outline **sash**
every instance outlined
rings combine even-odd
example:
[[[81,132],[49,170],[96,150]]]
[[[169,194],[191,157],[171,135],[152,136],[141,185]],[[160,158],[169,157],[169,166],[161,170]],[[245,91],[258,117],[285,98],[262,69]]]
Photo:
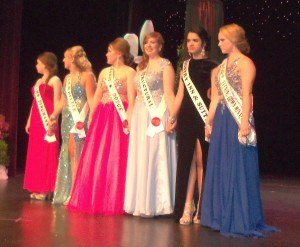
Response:
[[[140,84],[143,97],[144,101],[149,112],[151,118],[151,122],[148,127],[147,131],[147,135],[151,137],[155,136],[154,135],[164,131],[164,128],[162,123],[161,120],[167,108],[164,96],[163,96],[161,101],[158,107],[156,107],[151,92],[145,79],[146,75],[146,70],[145,72],[141,73],[140,80]]]
[[[111,66],[109,70],[109,78],[108,80],[104,80],[109,92],[111,98],[117,111],[120,118],[122,122],[123,127],[123,131],[125,134],[129,134],[128,129],[127,131],[128,123],[128,122],[125,108],[118,92],[114,83],[115,81],[113,74],[113,67]]]
[[[233,117],[238,125],[240,126],[242,118],[242,100],[237,93],[228,82],[226,75],[227,60],[226,58],[220,66],[220,69],[218,74],[218,78],[219,84],[227,106]],[[242,137],[238,136],[239,142],[244,145],[247,145],[256,146],[257,141],[256,137],[256,133],[254,127],[251,123],[253,118],[253,110],[250,114],[249,124],[250,126],[250,132],[248,136],[244,137]]]
[[[190,97],[192,100],[196,108],[204,123],[206,122],[206,119],[208,114],[208,110],[201,96],[197,90],[190,77],[188,71],[190,59],[186,61],[184,61],[183,66],[183,74],[182,78]]]
[[[66,84],[66,94],[69,106],[69,109],[71,113],[74,123],[74,125],[70,131],[70,133],[77,133],[79,138],[83,138],[87,136],[86,135],[84,128],[84,122],[88,114],[89,108],[88,103],[86,102],[83,107],[80,113],[79,112],[77,108],[77,106],[72,94],[71,86],[71,77],[70,75],[67,79]]]
[[[34,93],[38,108],[40,116],[42,120],[43,125],[46,132],[44,139],[46,141],[49,143],[55,142],[56,140],[55,133],[51,131],[48,131],[48,128],[50,120],[45,106],[41,95],[39,90],[39,86],[42,84],[38,85],[36,84],[34,87]]]

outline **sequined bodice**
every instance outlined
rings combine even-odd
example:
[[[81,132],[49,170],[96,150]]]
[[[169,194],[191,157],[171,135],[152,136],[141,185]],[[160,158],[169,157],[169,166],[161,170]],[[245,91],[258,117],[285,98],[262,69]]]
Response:
[[[237,58],[230,66],[227,66],[226,71],[227,80],[232,87],[237,93],[241,98],[242,96],[242,84],[241,79],[240,72],[237,68],[238,60]],[[224,98],[219,84],[220,84],[219,80],[217,80],[217,84],[218,92],[221,104],[222,103],[224,103]]]
[[[71,89],[74,100],[76,103],[77,107],[79,110],[80,111],[83,107],[87,100],[86,92],[84,87],[82,86],[80,82],[80,77],[77,82],[73,85],[72,85]],[[67,98],[66,92],[66,88],[65,84],[63,88],[63,93],[64,93],[66,100]],[[69,104],[68,103],[68,101],[66,106],[68,109]]]
[[[126,102],[128,101],[127,96],[127,85],[126,80],[116,79],[115,80],[115,85],[118,92],[120,96],[121,100]],[[109,92],[107,86],[106,86],[104,81],[102,82],[103,88],[103,95],[101,101],[101,102],[105,104],[105,103],[112,102],[112,100]]]
[[[165,67],[170,64],[170,60],[162,58],[160,62],[159,70],[154,70],[146,69],[146,74],[145,79],[149,88],[150,92],[151,91],[154,102],[157,104],[160,102],[162,97],[164,93],[163,88],[163,72]],[[135,76],[134,81],[135,87],[137,91],[137,95],[136,99],[139,101],[143,101],[143,97],[140,85],[140,79],[141,75],[144,71],[145,70],[141,71],[138,71]]]

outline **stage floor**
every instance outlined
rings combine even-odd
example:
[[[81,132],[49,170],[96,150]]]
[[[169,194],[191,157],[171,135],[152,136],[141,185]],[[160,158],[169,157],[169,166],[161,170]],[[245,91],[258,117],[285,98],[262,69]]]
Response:
[[[283,246],[296,247],[300,246],[300,178],[264,176],[261,180],[261,187],[266,223],[280,228],[281,232],[268,235],[262,239],[227,238],[216,232],[198,225],[182,226],[174,223],[172,217],[160,217],[148,219],[127,215],[121,216],[93,216],[68,211],[62,206],[53,205],[47,201],[42,202],[30,200],[27,192],[22,189],[23,176],[19,175],[6,181],[0,180],[0,247],[12,246],[35,247],[48,247],[52,246],[59,247],[79,247],[83,246],[92,247],[96,246],[115,247],[174,247],[178,246],[189,247],[193,246],[210,247],[228,246],[247,247],[276,247]]]

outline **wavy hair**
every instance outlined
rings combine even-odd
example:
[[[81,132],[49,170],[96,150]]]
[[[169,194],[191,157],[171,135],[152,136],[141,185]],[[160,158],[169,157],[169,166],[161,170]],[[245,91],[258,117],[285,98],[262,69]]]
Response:
[[[250,52],[250,46],[246,37],[245,30],[240,26],[234,23],[226,25],[225,25],[220,28],[220,32],[237,47],[240,52],[244,54],[249,54]]]
[[[124,64],[131,66],[133,62],[133,57],[131,53],[130,52],[130,46],[127,40],[126,40],[123,38],[119,37],[117,38],[108,45],[110,45],[117,51],[121,53],[124,60]]]
[[[83,47],[78,45],[79,46],[74,46],[70,48],[67,49],[67,51],[69,51],[71,55],[74,59],[74,63],[77,68],[82,72],[87,71],[92,71],[92,66],[85,52]]]
[[[156,39],[156,40],[161,47],[162,48],[159,53],[161,56],[164,45],[164,40],[162,36],[159,32],[152,32],[148,34],[147,34],[144,39],[143,44],[143,48],[148,41],[148,39],[152,38]],[[138,66],[139,69],[142,70],[146,68],[148,64],[149,60],[149,57],[144,50],[143,54],[142,59]]]

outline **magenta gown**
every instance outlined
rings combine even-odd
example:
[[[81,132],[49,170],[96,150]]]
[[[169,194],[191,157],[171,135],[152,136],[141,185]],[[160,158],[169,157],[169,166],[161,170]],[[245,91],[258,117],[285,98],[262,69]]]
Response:
[[[128,147],[128,136],[124,134],[121,120],[105,86],[104,93],[100,103],[95,110],[89,129],[80,159],[77,173],[73,190],[71,194],[71,199],[68,206],[69,209],[91,214],[114,215],[119,215],[124,213],[123,209],[126,171]],[[116,87],[119,93],[125,108],[127,108],[127,93],[125,81],[116,80]]]
[[[57,128],[55,133],[57,141],[50,143],[44,140],[46,132],[43,125],[40,115],[37,103],[34,97],[32,108],[30,123],[30,130],[27,154],[26,165],[24,179],[24,189],[25,189],[31,192],[42,193],[46,193],[54,191],[58,162],[59,150],[59,133]],[[42,98],[48,114],[49,115],[53,112],[54,104],[54,91],[52,87],[45,84],[41,84],[39,88],[40,92]],[[32,87],[32,93],[34,92]]]

